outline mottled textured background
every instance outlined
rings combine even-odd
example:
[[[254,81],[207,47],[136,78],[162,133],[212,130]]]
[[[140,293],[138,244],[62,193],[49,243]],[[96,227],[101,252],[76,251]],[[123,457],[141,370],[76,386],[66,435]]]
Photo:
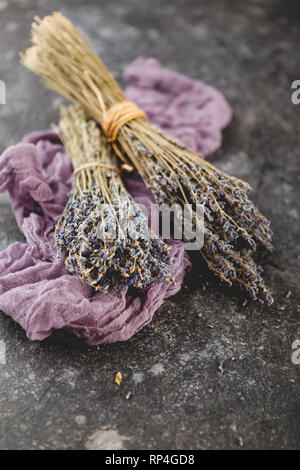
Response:
[[[300,78],[300,6],[298,1],[260,0],[244,1],[176,0],[58,1],[34,0],[0,0],[0,79],[7,83],[7,105],[0,105],[0,151],[17,142],[26,132],[45,128],[56,119],[61,99],[42,87],[37,78],[18,64],[18,51],[27,46],[32,17],[58,8],[88,33],[97,50],[117,78],[121,79],[123,68],[139,55],[156,57],[166,66],[214,85],[224,93],[234,110],[234,120],[225,133],[223,149],[216,154],[216,165],[247,180],[256,188],[255,200],[263,212],[272,220],[277,251],[265,268],[265,279],[274,291],[276,302],[270,310],[254,303],[243,307],[227,293],[211,287],[204,293],[198,288],[186,289],[165,303],[155,316],[152,323],[128,342],[94,348],[87,347],[66,336],[30,344],[21,328],[4,315],[0,315],[0,449],[75,449],[84,448],[145,449],[300,448],[300,365],[292,364],[292,342],[300,338],[299,268],[300,262],[299,231],[299,190],[300,106],[291,103],[291,82]],[[6,196],[0,195],[0,250],[14,241],[23,239],[15,223]],[[117,370],[122,370],[124,378],[120,388],[113,382]]]

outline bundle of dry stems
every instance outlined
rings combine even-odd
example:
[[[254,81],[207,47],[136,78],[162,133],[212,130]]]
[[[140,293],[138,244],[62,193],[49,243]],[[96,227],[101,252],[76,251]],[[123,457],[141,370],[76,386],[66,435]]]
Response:
[[[205,241],[200,253],[210,270],[227,285],[240,287],[249,297],[271,304],[273,300],[270,290],[266,287],[261,274],[261,269],[254,260],[253,256],[258,247],[272,252],[272,234],[269,223],[247,196],[251,188],[243,181],[225,174],[203,159],[199,155],[163,133],[146,119],[143,113],[135,105],[127,102],[121,89],[101,60],[68,19],[56,12],[42,19],[36,17],[32,26],[32,46],[21,55],[21,60],[24,65],[41,76],[44,84],[70,100],[81,105],[92,118],[99,123],[118,157],[136,168],[158,203],[200,204],[204,206]],[[194,224],[198,223],[194,212]]]
[[[73,187],[63,214],[56,225],[55,236],[56,245],[65,257],[65,264],[68,271],[89,285],[96,291],[100,290],[107,293],[110,288],[125,295],[128,287],[143,288],[153,281],[171,280],[170,265],[172,260],[169,246],[148,230],[148,219],[126,190],[120,176],[116,158],[103,133],[95,121],[88,117],[82,108],[70,106],[60,108],[60,136],[73,165]],[[127,224],[118,224],[123,218],[122,212],[130,215],[131,231]],[[134,233],[134,229],[138,229],[144,237],[130,237],[127,233]]]

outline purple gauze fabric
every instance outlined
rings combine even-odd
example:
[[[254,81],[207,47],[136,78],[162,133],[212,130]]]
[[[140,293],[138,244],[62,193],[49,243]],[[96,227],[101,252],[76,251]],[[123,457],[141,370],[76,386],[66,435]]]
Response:
[[[222,136],[222,129],[228,125],[232,118],[232,111],[223,95],[216,89],[200,81],[192,79],[163,67],[156,59],[138,57],[125,71],[125,80],[129,82],[126,92],[126,97],[140,106],[146,113],[149,119],[168,134],[176,138],[203,156],[207,156],[213,153],[221,146]]]
[[[150,322],[155,312],[166,298],[179,291],[186,271],[190,266],[190,262],[184,250],[184,244],[179,241],[170,241],[174,261],[172,269],[175,283],[152,284],[144,291],[135,296],[128,296],[123,303],[117,294],[111,292],[106,296],[100,292],[90,302],[91,288],[66,272],[62,258],[58,259],[54,248],[53,229],[56,220],[63,211],[72,182],[72,170],[71,165],[56,134],[51,131],[33,132],[25,137],[21,143],[6,150],[0,158],[0,192],[8,190],[13,211],[20,229],[25,235],[27,243],[14,243],[0,254],[0,309],[20,324],[26,331],[28,338],[32,340],[43,340],[55,330],[64,328],[91,345],[126,340]],[[139,177],[133,173],[126,179],[127,186],[136,201],[149,206],[152,201],[152,197]],[[136,87],[136,103],[145,92]],[[177,110],[169,97],[168,102],[175,112],[180,113],[181,104]],[[176,89],[176,81],[173,77],[169,92]],[[157,99],[153,96],[153,109],[157,108]],[[168,72],[165,68],[162,75],[167,78]],[[185,83],[182,75],[178,83]],[[216,117],[216,128],[221,120]],[[224,97],[219,105],[223,108]],[[130,94],[135,89],[132,84]],[[148,102],[148,112],[152,109]],[[167,104],[164,109],[166,114],[168,109]],[[169,72],[170,76],[174,77],[173,72]],[[185,77],[187,84],[191,81]],[[214,109],[218,109],[217,102]]]

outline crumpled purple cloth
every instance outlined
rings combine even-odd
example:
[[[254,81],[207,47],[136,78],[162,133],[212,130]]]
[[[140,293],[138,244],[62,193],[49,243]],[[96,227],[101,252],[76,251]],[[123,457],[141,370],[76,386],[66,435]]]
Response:
[[[146,113],[149,119],[168,134],[176,138],[203,156],[207,156],[213,153],[221,146],[222,138],[222,129],[228,125],[232,118],[232,110],[223,95],[215,88],[197,80],[192,79],[161,66],[157,59],[138,57],[125,71],[124,76],[129,85],[126,90],[126,97],[140,106]]]
[[[0,309],[21,325],[31,340],[41,340],[49,336],[56,330],[64,329],[72,333],[90,345],[126,340],[150,322],[155,312],[167,297],[171,296],[180,290],[184,276],[191,264],[181,241],[170,241],[174,262],[172,268],[174,282],[152,283],[144,290],[133,296],[128,294],[123,302],[117,293],[111,292],[106,295],[99,292],[91,301],[91,288],[66,272],[62,257],[58,258],[54,246],[53,228],[56,221],[63,211],[72,182],[72,167],[59,139],[53,131],[39,131],[25,136],[21,143],[7,149],[0,158],[0,192],[8,191],[12,209],[19,227],[25,236],[26,243],[16,242],[0,253]],[[127,177],[126,185],[136,201],[149,206],[154,199],[135,172]],[[184,80],[189,85],[191,80],[163,69],[162,76],[162,84],[166,81],[168,76],[173,77],[169,87],[175,92],[177,75],[178,90],[184,88]],[[176,107],[169,95],[163,115],[167,116],[169,106],[175,113],[180,114],[184,101]],[[192,96],[194,92],[195,104],[198,93],[190,89],[190,94],[186,95],[189,103],[188,108],[192,114]],[[136,86],[135,96],[138,103],[141,90],[140,86]],[[152,106],[154,111],[159,101],[153,95]],[[136,62],[129,67],[129,74],[133,72]],[[149,101],[145,109],[150,114],[151,107]],[[129,95],[134,92],[135,86],[131,84]],[[142,78],[142,73],[137,69],[136,77]],[[215,123],[218,128],[220,120],[216,115]],[[165,84],[165,99],[168,94],[167,85]],[[219,102],[223,110],[223,97]],[[186,144],[194,145],[192,140]],[[152,88],[148,80],[148,89]],[[194,111],[198,114],[198,105]],[[152,89],[156,89],[155,82]],[[219,95],[215,95],[216,102]],[[218,109],[217,102],[214,109]]]

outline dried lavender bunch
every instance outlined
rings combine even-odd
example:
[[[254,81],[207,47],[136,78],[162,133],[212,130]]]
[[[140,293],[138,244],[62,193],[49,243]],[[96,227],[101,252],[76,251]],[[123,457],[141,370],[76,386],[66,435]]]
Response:
[[[260,300],[269,304],[273,301],[270,291],[264,284],[260,269],[255,263],[252,256],[257,246],[272,251],[271,232],[268,221],[260,214],[248,197],[249,187],[246,183],[223,173],[211,165],[194,152],[163,133],[143,117],[128,120],[128,109],[120,104],[126,101],[122,91],[101,60],[90,48],[80,36],[73,24],[58,12],[43,19],[36,18],[32,26],[32,46],[21,57],[23,64],[43,77],[43,82],[48,86],[72,101],[80,103],[85,109],[101,126],[119,157],[124,159],[124,155],[136,167],[158,202],[187,204],[188,203],[201,203],[205,205],[205,242],[200,254],[214,274],[229,285],[233,284],[242,288],[251,298]]]
[[[96,290],[107,292],[110,288],[120,292],[125,287],[143,288],[153,280],[169,280],[171,259],[169,246],[148,230],[147,218],[126,190],[119,175],[116,159],[111,153],[111,148],[94,120],[88,120],[83,110],[71,106],[68,108],[62,107],[60,123],[61,137],[74,168],[73,188],[68,200],[64,213],[56,226],[55,236],[56,246],[65,253],[65,264],[68,271],[90,285]],[[119,223],[126,213],[130,213],[131,223],[137,226],[144,238],[132,239],[123,230],[128,227]],[[117,226],[114,234],[106,229]]]
[[[271,230],[269,221],[263,216],[248,197],[248,193],[251,189],[247,183],[218,171],[208,164],[204,166],[199,162],[191,159],[175,158],[169,159],[169,168],[162,164],[157,157],[136,139],[132,135],[131,144],[138,159],[143,161],[142,175],[144,180],[151,189],[158,203],[200,204],[204,210],[204,244],[200,252],[210,269],[225,285],[238,287],[245,291],[250,298],[264,302],[269,305],[273,303],[272,294],[264,282],[261,267],[254,262],[253,255],[258,248],[263,248],[270,252],[273,251]],[[193,226],[197,224],[196,212],[194,213]]]

